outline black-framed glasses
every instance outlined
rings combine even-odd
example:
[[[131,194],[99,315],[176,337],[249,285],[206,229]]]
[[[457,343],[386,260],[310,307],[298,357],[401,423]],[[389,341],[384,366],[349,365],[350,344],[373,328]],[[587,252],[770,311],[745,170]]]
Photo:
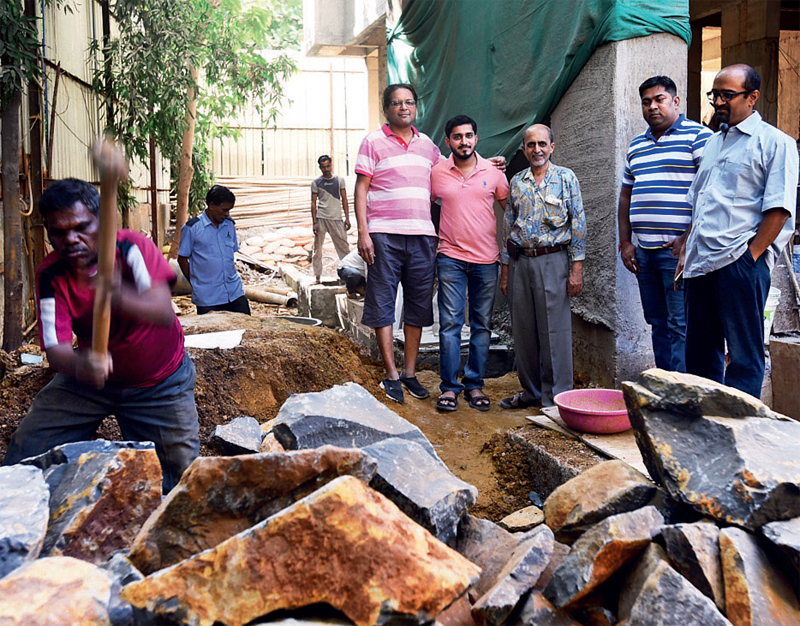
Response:
[[[748,94],[755,90],[745,90],[736,92],[730,91],[723,91],[711,90],[706,94],[709,101],[712,105],[719,98],[725,103],[729,103],[732,99],[740,95]]]
[[[391,108],[398,108],[404,104],[408,108],[413,108],[417,104],[415,100],[405,100],[401,101],[394,100],[390,101]]]

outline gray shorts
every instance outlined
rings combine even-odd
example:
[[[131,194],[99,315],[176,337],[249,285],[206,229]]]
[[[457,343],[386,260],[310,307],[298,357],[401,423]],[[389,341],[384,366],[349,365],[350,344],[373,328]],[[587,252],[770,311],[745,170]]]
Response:
[[[394,315],[398,284],[403,284],[404,300],[404,323],[412,326],[425,327],[433,324],[432,302],[435,268],[436,237],[424,235],[400,235],[372,232],[371,237],[375,251],[375,261],[369,268],[366,293],[361,323],[374,329],[392,325],[396,319]]]

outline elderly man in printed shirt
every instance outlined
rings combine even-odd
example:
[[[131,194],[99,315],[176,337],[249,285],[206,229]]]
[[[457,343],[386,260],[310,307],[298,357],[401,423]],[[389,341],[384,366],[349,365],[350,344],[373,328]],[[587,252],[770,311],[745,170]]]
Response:
[[[573,378],[570,298],[578,295],[582,289],[582,266],[585,255],[586,225],[580,190],[576,175],[570,169],[552,164],[550,158],[555,146],[551,128],[537,123],[524,132],[523,151],[531,166],[512,177],[505,215],[503,236],[506,249],[501,256],[501,290],[509,299],[517,369],[522,391],[501,401],[501,408],[516,409],[537,406],[554,406],[554,396],[573,387]]]

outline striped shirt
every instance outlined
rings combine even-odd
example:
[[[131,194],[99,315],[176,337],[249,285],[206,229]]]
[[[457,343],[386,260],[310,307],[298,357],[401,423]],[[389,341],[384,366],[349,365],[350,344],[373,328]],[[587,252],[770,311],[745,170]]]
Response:
[[[367,210],[368,232],[376,233],[437,236],[431,219],[430,202],[431,191],[430,176],[432,167],[441,157],[439,149],[429,138],[412,127],[413,135],[411,142],[407,144],[390,130],[387,123],[382,128],[367,135],[361,143],[355,167],[356,173],[371,178],[367,198]]]
[[[160,325],[112,313],[108,344],[114,367],[107,383],[127,387],[150,387],[163,381],[178,369],[184,358],[184,337],[181,324],[176,316],[170,325]],[[79,349],[85,350],[91,347],[95,287],[76,272],[55,252],[51,252],[42,262],[37,271],[37,308],[41,346],[46,350],[60,344],[72,345],[73,332],[77,338]],[[172,284],[177,277],[159,249],[141,233],[119,229],[117,236],[115,267],[121,274],[122,281],[135,287],[140,294],[148,291],[155,284],[163,283]]]
[[[686,200],[686,194],[694,178],[700,163],[704,146],[713,133],[709,129],[680,115],[673,125],[658,139],[653,136],[650,129],[634,138],[628,150],[622,186],[631,189],[630,218],[631,225],[641,247],[647,249],[656,249],[680,236],[691,223],[692,207]]]

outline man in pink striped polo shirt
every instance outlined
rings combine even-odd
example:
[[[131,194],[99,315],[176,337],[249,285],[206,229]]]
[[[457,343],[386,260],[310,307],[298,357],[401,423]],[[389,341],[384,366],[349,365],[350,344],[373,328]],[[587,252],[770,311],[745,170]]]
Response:
[[[386,123],[378,130],[368,134],[362,142],[356,162],[355,210],[358,228],[358,251],[370,268],[362,319],[364,325],[374,328],[386,375],[381,385],[389,398],[399,403],[404,403],[403,385],[416,398],[424,399],[430,395],[415,377],[416,361],[423,327],[433,324],[432,300],[436,235],[430,212],[430,175],[432,167],[440,158],[440,150],[430,139],[415,128],[417,96],[413,86],[406,84],[392,84],[383,91],[383,107]],[[399,282],[404,286],[404,366],[399,374],[394,359],[393,330],[395,302]]]

